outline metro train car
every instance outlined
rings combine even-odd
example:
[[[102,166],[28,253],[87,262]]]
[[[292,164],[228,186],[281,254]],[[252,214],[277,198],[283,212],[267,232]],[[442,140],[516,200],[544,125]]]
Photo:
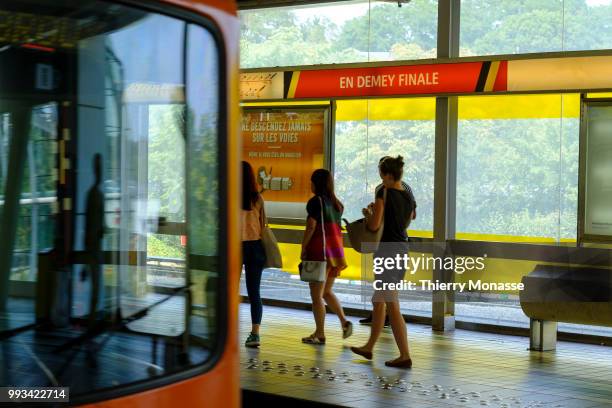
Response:
[[[2,401],[66,403],[82,406],[214,406],[235,407],[240,405],[237,338],[239,253],[238,228],[238,47],[239,23],[234,2],[223,0],[104,1],[100,0],[4,0],[0,4],[0,387],[13,387]],[[52,394],[31,393],[32,388],[61,390]]]

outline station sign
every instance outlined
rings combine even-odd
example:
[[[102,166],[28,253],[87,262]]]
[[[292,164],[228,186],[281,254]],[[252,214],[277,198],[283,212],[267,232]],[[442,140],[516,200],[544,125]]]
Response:
[[[284,76],[282,72],[255,72],[253,73],[244,73],[240,75],[240,98],[245,100],[252,99],[273,99],[282,98],[283,94]]]
[[[314,98],[335,95],[339,97],[376,96],[415,94],[461,93],[505,90],[505,81],[506,63],[469,62],[460,64],[432,64],[405,66],[396,66],[308,71],[293,72],[287,93],[287,98]]]
[[[612,89],[612,56],[574,57],[478,61],[383,66],[378,63],[366,66],[356,67],[265,72],[245,72],[241,73],[240,90],[242,100],[365,97],[453,94],[467,94],[553,91],[557,92]]]
[[[378,96],[448,93],[464,93],[505,90],[507,64],[503,61],[490,62],[486,61],[455,64],[432,64],[336,69],[311,70],[270,73],[261,72],[241,74],[241,100],[257,99],[279,99]]]

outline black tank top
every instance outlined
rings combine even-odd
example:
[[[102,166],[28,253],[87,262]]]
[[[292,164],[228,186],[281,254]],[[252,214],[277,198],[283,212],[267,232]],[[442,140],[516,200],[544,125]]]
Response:
[[[384,227],[381,242],[406,242],[408,238],[406,231],[410,223],[412,213],[415,208],[415,201],[413,196],[405,190],[399,190],[391,188],[385,190],[387,191],[384,210]],[[376,196],[378,198],[383,199],[385,189],[380,189]]]

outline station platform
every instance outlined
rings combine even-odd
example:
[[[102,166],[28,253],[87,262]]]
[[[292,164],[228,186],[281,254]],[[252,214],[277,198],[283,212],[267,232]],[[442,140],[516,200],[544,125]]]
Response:
[[[359,324],[357,318],[349,317],[354,324],[354,335],[342,341],[340,326],[335,315],[328,314],[326,321],[326,346],[301,344],[300,339],[315,330],[312,314],[306,311],[268,306],[264,306],[261,334],[262,343],[260,349],[248,349],[241,345],[240,375],[243,392],[243,406],[248,407],[264,401],[275,401],[291,407],[328,405],[363,408],[396,407],[481,407],[486,406],[504,408],[608,408],[612,406],[612,347],[559,342],[556,352],[529,352],[528,338],[460,330],[445,334],[433,333],[430,326],[407,324],[413,368],[409,370],[384,367],[384,361],[397,357],[397,351],[390,328],[384,329],[371,362],[351,353],[349,346],[365,344],[370,328]],[[250,328],[249,304],[240,304],[241,343]]]

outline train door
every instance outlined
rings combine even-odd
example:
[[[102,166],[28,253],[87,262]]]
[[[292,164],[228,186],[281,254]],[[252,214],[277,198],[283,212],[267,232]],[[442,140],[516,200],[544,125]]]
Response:
[[[31,2],[7,1],[0,6],[0,105],[0,317],[0,386],[64,387],[72,404],[104,400],[198,376],[215,367],[226,346],[228,305],[226,290],[228,257],[226,155],[223,54],[220,33],[206,19],[170,11],[157,12],[101,1],[65,1],[35,0]],[[238,401],[231,392],[228,400]]]

